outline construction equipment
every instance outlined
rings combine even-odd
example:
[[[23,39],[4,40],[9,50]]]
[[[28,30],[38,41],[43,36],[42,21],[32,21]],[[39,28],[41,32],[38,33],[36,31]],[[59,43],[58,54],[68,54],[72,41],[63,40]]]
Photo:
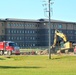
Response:
[[[72,43],[69,41],[68,40],[65,34],[59,31],[60,30],[55,30],[54,41],[53,45],[52,46],[53,48],[56,47],[56,44],[58,40],[58,36],[63,39],[64,43],[63,46],[64,47],[59,50],[67,50],[72,49]]]

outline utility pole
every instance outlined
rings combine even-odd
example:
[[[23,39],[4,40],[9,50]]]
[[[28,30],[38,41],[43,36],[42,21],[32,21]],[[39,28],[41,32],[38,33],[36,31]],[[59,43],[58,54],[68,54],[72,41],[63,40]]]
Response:
[[[48,9],[49,15],[49,25],[48,23],[49,27],[49,59],[51,59],[51,48],[50,50],[51,42],[51,35],[50,37],[51,33],[50,34],[51,30],[50,28],[51,24],[51,21],[50,16],[51,18],[50,13],[50,1],[52,0],[48,0],[48,5],[49,11]]]
[[[50,50],[51,46],[51,8],[50,7],[52,3],[53,5],[53,2],[50,2],[53,0],[48,0],[47,4],[43,4],[43,6],[47,6],[49,7],[45,8],[45,12],[48,12],[48,20],[49,18],[48,23],[48,29],[49,31],[48,35],[49,39],[48,41],[49,47],[48,45],[49,49],[48,47],[49,51],[49,59],[51,59],[51,48]],[[44,2],[45,2],[45,1],[44,0]],[[47,8],[48,8],[48,9],[47,10]]]

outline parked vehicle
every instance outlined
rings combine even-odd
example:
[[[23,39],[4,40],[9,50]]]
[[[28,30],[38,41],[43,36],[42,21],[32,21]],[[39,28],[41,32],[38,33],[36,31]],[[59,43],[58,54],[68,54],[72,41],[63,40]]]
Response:
[[[76,45],[74,48],[74,54],[76,54]]]
[[[0,42],[0,55],[4,55],[5,54],[9,55],[16,54],[20,54],[20,49],[18,45],[17,47],[17,44],[15,42],[11,41],[4,41]]]

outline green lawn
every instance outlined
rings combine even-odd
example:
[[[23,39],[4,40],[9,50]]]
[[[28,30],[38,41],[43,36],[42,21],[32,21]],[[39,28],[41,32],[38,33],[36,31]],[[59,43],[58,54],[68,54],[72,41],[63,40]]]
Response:
[[[11,56],[11,58],[7,58],[4,56],[0,56],[0,75],[76,75],[76,56],[61,56],[57,55],[59,56],[55,55],[57,56],[52,56],[52,59],[48,59],[48,56],[42,56],[44,55],[41,56],[37,55],[35,56]]]

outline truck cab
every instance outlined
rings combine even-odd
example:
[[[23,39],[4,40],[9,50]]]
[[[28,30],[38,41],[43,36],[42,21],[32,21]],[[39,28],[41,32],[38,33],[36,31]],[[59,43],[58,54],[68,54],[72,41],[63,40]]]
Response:
[[[1,55],[5,54],[9,55],[16,54],[20,54],[20,51],[19,47],[15,42],[11,41],[2,41],[4,42],[0,42],[0,53]]]

